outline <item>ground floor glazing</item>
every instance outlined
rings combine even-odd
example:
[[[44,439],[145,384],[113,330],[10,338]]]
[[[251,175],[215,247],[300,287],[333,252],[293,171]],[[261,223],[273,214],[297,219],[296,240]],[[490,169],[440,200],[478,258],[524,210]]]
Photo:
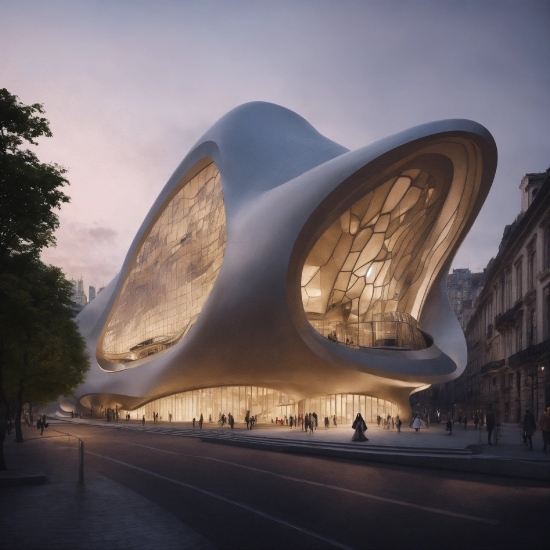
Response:
[[[227,386],[183,392],[152,401],[132,411],[119,411],[123,418],[128,412],[131,419],[141,420],[144,416],[147,421],[153,420],[153,413],[158,413],[158,419],[162,420],[185,421],[199,420],[201,413],[205,422],[217,423],[222,414],[232,414],[236,422],[243,422],[247,412],[256,417],[257,423],[274,423],[279,420],[315,412],[322,426],[324,417],[329,417],[332,425],[335,416],[337,424],[351,423],[359,411],[368,423],[376,422],[378,414],[385,419],[388,415],[394,417],[400,413],[397,405],[387,400],[366,395],[350,394],[329,394],[298,400],[287,394],[274,389],[252,386]]]

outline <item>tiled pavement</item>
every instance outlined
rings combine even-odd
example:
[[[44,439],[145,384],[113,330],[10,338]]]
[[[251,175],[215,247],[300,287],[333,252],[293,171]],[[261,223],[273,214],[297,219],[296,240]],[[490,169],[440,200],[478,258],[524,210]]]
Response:
[[[6,458],[12,472],[45,472],[49,481],[43,485],[6,488],[0,488],[0,510],[10,510],[10,514],[0,513],[0,549],[68,548],[89,549],[102,548],[210,548],[208,542],[177,519],[143,497],[120,484],[87,470],[84,486],[78,484],[78,449],[76,441],[53,431],[57,429],[63,432],[64,422],[53,421],[42,437],[37,430],[25,429],[25,445],[15,444],[13,435],[5,441]],[[281,426],[260,426],[249,432],[240,424],[233,430],[209,424],[203,430],[193,429],[189,423],[147,423],[144,427],[138,422],[108,423],[102,420],[75,420],[74,424],[165,434],[180,437],[199,437],[205,441],[287,452],[293,452],[413,465],[527,477],[532,470],[550,472],[550,452],[543,453],[540,432],[534,436],[534,450],[529,452],[523,444],[519,427],[501,427],[498,445],[487,445],[487,433],[470,429],[455,428],[451,436],[441,424],[417,432],[405,426],[401,433],[372,426],[367,430],[368,442],[351,443],[352,430],[348,427],[320,428],[312,434]],[[493,470],[495,464],[500,465],[500,471]],[[119,503],[132,503],[130,507]]]
[[[75,441],[48,430],[41,438],[38,430],[24,430],[25,443],[21,445],[15,444],[13,435],[5,441],[6,460],[12,471],[41,471],[47,474],[48,482],[42,485],[0,488],[0,549],[76,549],[80,550],[91,549],[207,549],[212,547],[209,542],[161,508],[135,492],[105,477],[87,470],[84,485],[78,484],[78,449]]]

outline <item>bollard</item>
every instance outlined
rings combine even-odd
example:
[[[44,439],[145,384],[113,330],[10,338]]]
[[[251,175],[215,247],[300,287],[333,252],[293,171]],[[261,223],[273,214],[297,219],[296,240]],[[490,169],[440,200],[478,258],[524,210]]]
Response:
[[[84,443],[80,438],[79,440],[79,483],[82,484],[84,483]]]

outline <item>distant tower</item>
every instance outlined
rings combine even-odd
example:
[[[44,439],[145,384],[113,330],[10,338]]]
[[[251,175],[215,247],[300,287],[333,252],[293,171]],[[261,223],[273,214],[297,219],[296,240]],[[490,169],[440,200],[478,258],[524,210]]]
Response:
[[[96,291],[94,286],[89,286],[89,302],[93,301],[95,299],[96,295]]]
[[[84,287],[82,276],[78,281],[71,280],[73,287],[73,291],[72,300],[76,305],[79,310],[83,309],[87,303],[87,298],[85,293],[83,289]]]

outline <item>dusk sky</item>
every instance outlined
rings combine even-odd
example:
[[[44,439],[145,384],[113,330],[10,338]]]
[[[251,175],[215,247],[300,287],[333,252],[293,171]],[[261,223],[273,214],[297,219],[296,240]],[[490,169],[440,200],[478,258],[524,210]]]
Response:
[[[353,150],[425,121],[464,117],[481,123],[494,135],[499,153],[498,172],[485,205],[452,265],[480,271],[496,253],[505,225],[512,223],[520,209],[519,183],[526,172],[543,172],[550,166],[550,1],[498,1],[280,1],[51,1],[0,0],[0,83],[24,103],[43,103],[54,137],[42,140],[36,151],[41,159],[68,167],[70,204],[62,207],[56,247],[43,252],[43,260],[62,267],[69,278],[83,277],[86,286],[107,284],[119,270],[134,235],[168,178],[201,135],[226,112],[245,102],[259,100],[280,104],[300,114],[325,136]]]

